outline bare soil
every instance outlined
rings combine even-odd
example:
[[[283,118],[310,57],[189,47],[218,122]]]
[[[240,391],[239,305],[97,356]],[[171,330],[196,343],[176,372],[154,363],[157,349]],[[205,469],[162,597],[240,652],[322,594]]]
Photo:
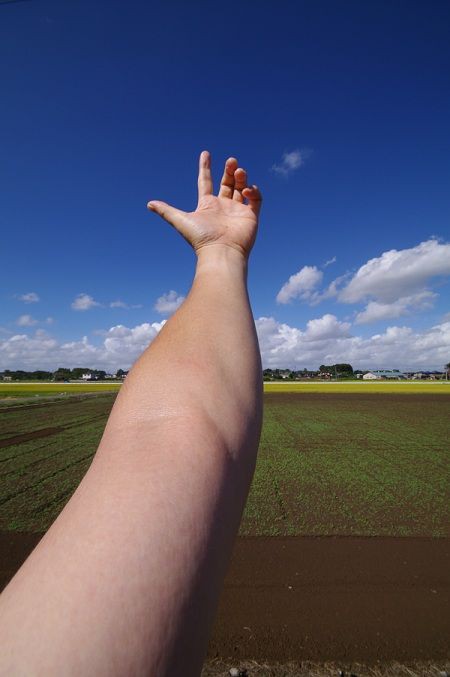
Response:
[[[355,663],[372,666],[370,674],[439,675],[429,662],[434,661],[441,671],[450,660],[450,539],[361,537],[240,537],[236,543],[210,642],[205,675],[224,674],[232,666],[253,666],[248,675],[338,674],[327,669],[307,672],[304,661],[324,662],[333,661],[333,671],[337,665],[357,673]],[[5,586],[43,534],[3,532],[0,536],[0,585]],[[394,661],[405,663],[424,661],[429,668],[406,671],[376,672],[375,666]]]
[[[368,664],[380,661],[401,661],[441,659],[450,658],[450,539],[359,537],[246,537],[238,539],[224,587],[209,649],[209,657],[249,658],[277,661],[357,661]]]

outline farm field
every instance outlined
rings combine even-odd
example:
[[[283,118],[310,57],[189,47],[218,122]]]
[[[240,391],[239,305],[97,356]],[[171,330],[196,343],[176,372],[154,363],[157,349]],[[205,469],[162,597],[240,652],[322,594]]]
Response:
[[[341,384],[317,384],[320,389],[312,392],[312,384],[280,384],[282,391],[266,391],[262,437],[256,471],[210,645],[210,656],[280,660],[426,660],[446,657],[448,652],[450,587],[450,476],[448,426],[450,400],[442,384],[348,384],[349,393],[336,390]],[[39,397],[9,399],[0,408],[0,574],[4,585],[59,513],[88,469],[116,395],[95,384],[80,384],[89,390],[73,389],[65,396],[45,389]],[[396,389],[379,394],[376,386]],[[418,388],[413,395],[403,388]],[[54,388],[72,384],[48,384]]]
[[[291,382],[264,382],[264,392],[268,393],[275,392],[285,393],[289,392],[300,393],[361,393],[365,394],[372,393],[381,394],[386,393],[409,394],[443,394],[450,395],[450,381],[410,381],[388,382],[335,381],[327,382]],[[0,406],[10,403],[16,398],[43,397],[70,395],[92,392],[117,392],[123,384],[114,382],[74,383],[59,382],[55,383],[29,382],[0,382]]]
[[[387,395],[346,393],[301,393],[266,393],[265,398],[264,422],[256,472],[241,527],[241,535],[263,536],[321,535],[450,536],[450,477],[448,423],[450,398],[440,395]],[[45,531],[73,492],[88,467],[99,441],[115,396],[97,391],[48,401],[23,400],[0,410],[0,529],[39,532]]]
[[[382,394],[439,394],[450,395],[450,381],[396,381],[392,382],[386,381],[328,381],[318,382],[314,381],[306,382],[264,382],[264,393],[271,393],[275,392],[279,393],[326,393],[331,394],[335,393]]]
[[[112,382],[90,383],[65,383],[61,382],[53,383],[26,382],[4,383],[0,383],[0,405],[7,404],[16,398],[47,397],[60,397],[64,395],[72,395],[93,392],[117,392],[120,388],[121,384]]]
[[[448,426],[450,398],[440,395],[362,394],[321,393],[266,393],[265,398],[264,422],[256,472],[241,528],[242,533],[248,535],[329,535],[450,536],[450,476]]]
[[[28,404],[21,402],[16,406],[9,406],[0,410],[0,530],[34,532],[45,532],[64,506],[87,470],[97,447],[115,396],[106,394],[85,394],[74,397]]]

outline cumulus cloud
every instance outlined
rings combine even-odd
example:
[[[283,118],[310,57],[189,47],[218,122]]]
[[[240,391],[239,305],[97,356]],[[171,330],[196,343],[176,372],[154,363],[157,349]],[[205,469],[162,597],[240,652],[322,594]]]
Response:
[[[19,317],[16,322],[17,326],[28,327],[33,326],[37,324],[39,322],[29,314],[24,314]]]
[[[448,350],[450,343],[450,320],[422,331],[417,331],[405,326],[390,326],[384,332],[365,337],[351,334],[349,323],[340,321],[335,315],[327,314],[320,318],[311,319],[303,329],[278,322],[273,317],[262,317],[256,320],[257,329],[264,367],[316,368],[323,363],[349,362],[356,368],[442,369],[444,364],[449,361]],[[120,368],[128,368],[159,333],[165,322],[156,323],[145,323],[132,327],[117,325],[105,331],[95,343],[86,336],[74,341],[61,342],[40,328],[32,335],[23,334],[5,335],[0,340],[0,369],[44,369],[53,370],[62,365],[72,367],[82,364],[88,367],[114,371]]]
[[[310,152],[297,149],[283,154],[281,162],[275,163],[272,167],[272,171],[283,176],[288,176],[303,165]]]
[[[326,340],[349,336],[349,331],[351,324],[347,322],[342,322],[337,319],[335,315],[329,314],[325,314],[320,318],[311,320],[307,322],[307,328],[305,334],[305,340],[312,341],[317,341]]]
[[[95,301],[93,297],[84,293],[80,293],[74,300],[71,305],[72,309],[78,311],[85,311],[95,307],[102,306],[99,302]]]
[[[343,362],[350,362],[354,368],[380,369],[384,368],[415,369],[441,369],[448,360],[448,347],[450,343],[450,322],[445,322],[420,332],[414,332],[410,327],[389,326],[384,333],[366,337],[350,335],[348,323],[341,322],[334,316],[325,316],[316,320],[311,320],[304,330],[281,323],[270,317],[261,317],[256,322],[263,363],[264,367],[301,368],[307,365],[311,368],[317,368],[321,363],[329,364]]]
[[[143,307],[142,304],[129,304],[121,300],[117,300],[109,303],[109,307],[111,308],[130,309],[138,309]]]
[[[409,249],[386,251],[379,257],[371,259],[361,267],[352,275],[348,273],[336,278],[324,290],[319,289],[324,275],[314,266],[305,266],[297,273],[289,278],[278,294],[277,299],[278,303],[287,303],[296,298],[314,305],[326,299],[334,298],[339,302],[349,304],[366,302],[366,307],[357,314],[356,323],[361,324],[395,318],[411,314],[412,312],[431,308],[438,294],[430,289],[431,283],[437,279],[450,275],[450,244],[444,244],[435,239],[431,239]],[[335,261],[335,257],[324,263],[323,269]]]
[[[172,290],[158,298],[153,308],[159,313],[165,315],[169,315],[175,312],[178,308],[183,302],[186,297],[179,295],[176,291]]]
[[[20,295],[17,298],[22,301],[26,303],[36,303],[40,301],[40,297],[39,296],[36,292],[31,292]]]
[[[405,297],[400,298],[390,303],[386,303],[375,301],[369,302],[364,310],[356,315],[355,324],[362,324],[391,319],[410,314],[414,311],[428,309],[432,307],[434,299],[438,296],[434,292],[427,290]]]
[[[379,257],[370,260],[360,268],[347,284],[339,291],[338,300],[347,303],[355,303],[365,299],[372,298],[383,303],[391,303],[422,291],[431,279],[441,276],[450,275],[450,244],[442,244],[435,239],[431,239],[409,249],[399,250],[394,249],[385,252]]]
[[[323,278],[323,272],[319,270],[316,266],[304,266],[299,272],[291,276],[277,294],[277,303],[286,304],[294,299],[309,300],[312,298],[314,289],[319,286]]]
[[[145,323],[131,328],[121,325],[114,326],[105,332],[102,342],[98,345],[94,344],[85,336],[79,340],[68,342],[60,342],[43,330],[38,330],[31,336],[24,334],[17,334],[4,339],[0,339],[0,369],[45,369],[54,370],[59,366],[73,367],[82,364],[90,367],[113,371],[119,368],[128,368],[133,363],[156,336],[164,325],[165,321],[159,323]]]

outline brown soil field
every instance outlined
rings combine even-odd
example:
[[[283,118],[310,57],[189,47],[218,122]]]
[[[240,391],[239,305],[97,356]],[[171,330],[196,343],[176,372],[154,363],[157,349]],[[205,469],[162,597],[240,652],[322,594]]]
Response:
[[[230,567],[222,593],[208,652],[209,659],[229,659],[232,666],[247,660],[280,662],[295,661],[339,662],[343,667],[357,662],[372,665],[393,661],[444,661],[450,659],[450,539],[358,537],[241,537],[236,542]],[[4,533],[0,534],[0,571],[2,588],[39,540],[41,534]],[[289,670],[284,674],[297,674]]]
[[[249,675],[337,675],[337,666],[358,675],[437,675],[450,664],[450,528],[448,518],[448,417],[450,398],[438,394],[270,393],[265,394],[265,425],[254,483],[221,597],[210,643],[204,675],[226,674],[231,666],[248,666]],[[12,406],[0,411],[0,440],[4,529],[18,529],[0,532],[0,590],[10,580],[70,496],[90,463],[114,398],[96,395]],[[377,672],[378,667],[395,661],[404,665]],[[424,661],[423,666],[409,669],[405,665]],[[319,664],[330,666],[320,670],[310,666]],[[23,520],[12,526],[14,515]],[[41,533],[23,533],[27,528]]]

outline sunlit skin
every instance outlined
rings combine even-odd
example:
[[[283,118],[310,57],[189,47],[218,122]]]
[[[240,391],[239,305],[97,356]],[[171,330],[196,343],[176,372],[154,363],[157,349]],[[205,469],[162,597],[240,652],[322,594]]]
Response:
[[[200,155],[198,208],[188,214],[156,200],[147,205],[174,226],[192,246],[197,256],[195,279],[185,301],[133,367],[118,396],[93,463],[71,500],[0,598],[0,675],[153,675],[187,676],[200,674],[218,598],[254,469],[262,419],[262,382],[260,356],[246,286],[248,256],[256,236],[261,197],[256,186],[247,187],[247,176],[232,157],[226,163],[218,196],[213,196],[209,153]]]
[[[256,186],[247,186],[247,173],[243,168],[239,168],[236,158],[230,158],[226,161],[218,196],[213,195],[213,187],[210,166],[210,156],[208,152],[203,152],[200,157],[199,165],[198,192],[199,197],[197,208],[194,212],[184,212],[159,201],[148,202],[148,207],[159,214],[178,230],[192,246],[198,254],[202,248],[215,244],[222,244],[234,248],[247,258],[255,240],[261,203],[261,194]]]

